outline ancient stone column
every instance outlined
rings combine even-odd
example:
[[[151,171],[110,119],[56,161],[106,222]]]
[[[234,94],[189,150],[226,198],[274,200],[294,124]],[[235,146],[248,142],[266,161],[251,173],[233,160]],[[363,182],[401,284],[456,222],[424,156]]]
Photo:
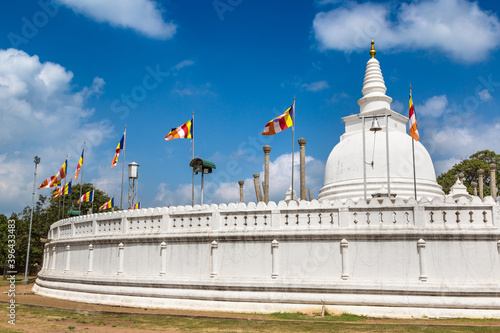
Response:
[[[243,188],[244,182],[245,181],[242,180],[238,181],[240,192],[240,202],[243,203],[244,201],[244,195]]]
[[[260,174],[257,173],[253,175],[254,179],[254,185],[256,193],[256,198],[257,202],[259,202],[263,201],[262,198],[262,194],[259,177],[260,177]]]
[[[312,201],[312,191],[310,187],[308,190],[309,197],[309,201]]]
[[[473,189],[473,195],[476,196],[477,196],[477,185],[479,185],[475,182],[471,182],[471,185]]]
[[[269,201],[269,159],[271,148],[272,147],[268,145],[264,145],[263,148],[265,155],[264,177],[264,202],[267,204]]]
[[[489,165],[490,173],[490,192],[492,197],[496,200],[497,195],[496,178],[496,164],[493,163]]]
[[[479,190],[479,196],[481,199],[482,200],[484,196],[484,182],[483,180],[484,170],[480,169],[478,169],[477,174],[478,174]]]
[[[306,180],[305,173],[305,147],[307,140],[301,137],[298,141],[300,148],[300,200],[307,200]]]
[[[464,174],[462,171],[460,174],[459,172],[458,178],[459,176],[460,183],[463,184],[463,180],[465,175]]]

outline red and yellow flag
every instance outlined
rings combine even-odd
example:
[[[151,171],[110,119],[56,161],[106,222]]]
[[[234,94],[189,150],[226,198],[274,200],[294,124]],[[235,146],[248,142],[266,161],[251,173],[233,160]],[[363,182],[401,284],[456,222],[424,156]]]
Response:
[[[294,103],[281,115],[268,122],[265,126],[264,130],[261,135],[273,135],[278,133],[292,126],[293,126],[294,116]]]
[[[38,189],[45,188],[53,187],[57,187],[61,182],[61,180],[65,178],[67,173],[67,159],[56,175],[50,177],[43,181],[43,182],[39,187]]]
[[[124,133],[120,141],[115,150],[115,155],[112,162],[111,168],[117,167],[116,166],[118,161],[119,155],[121,151],[124,147],[125,133]]]
[[[192,139],[193,137],[193,119],[190,120],[184,124],[176,128],[174,128],[165,136],[165,140],[168,141],[174,139],[182,139],[180,138]]]
[[[410,135],[414,140],[419,141],[419,135],[417,125],[417,121],[415,112],[412,99],[411,91],[411,87],[410,86],[409,105],[409,129]]]
[[[75,182],[78,178],[80,170],[83,164],[84,154],[84,150],[82,150],[82,153],[76,168],[75,175],[74,181],[75,179]]]

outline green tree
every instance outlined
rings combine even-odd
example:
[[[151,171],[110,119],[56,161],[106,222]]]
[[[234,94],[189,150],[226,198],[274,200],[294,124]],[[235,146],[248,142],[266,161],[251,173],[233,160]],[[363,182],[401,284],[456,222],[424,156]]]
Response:
[[[490,195],[490,178],[489,165],[492,164],[500,165],[500,156],[493,151],[483,150],[484,151],[479,151],[473,154],[468,158],[463,160],[459,163],[454,165],[451,169],[437,177],[437,182],[442,186],[444,193],[449,193],[451,187],[455,182],[455,176],[461,173],[464,173],[464,184],[467,188],[469,193],[473,195],[473,189],[471,185],[472,181],[478,183],[478,176],[477,171],[481,168],[484,172],[483,180],[484,184],[484,196]],[[498,187],[500,179],[499,178],[499,171],[497,167],[496,174],[496,182]]]
[[[79,205],[76,203],[80,197],[80,185],[76,184],[72,189],[71,195],[66,195],[64,199],[64,212],[63,214],[62,200],[50,198],[53,194],[45,195],[40,195],[35,205],[33,213],[29,263],[31,267],[36,263],[42,265],[44,244],[41,239],[46,239],[51,225],[61,219],[62,214],[66,219],[68,210],[78,210]],[[0,229],[2,240],[0,247],[0,262],[4,265],[7,254],[7,223],[10,218],[16,221],[16,227],[15,231],[16,239],[16,265],[19,272],[24,272],[26,261],[27,247],[29,235],[29,229],[31,210],[31,206],[26,206],[19,215],[14,213],[8,220],[5,215],[0,215]],[[97,212],[100,206],[110,199],[106,193],[98,189],[94,189],[94,212]],[[92,206],[92,202],[86,202],[81,205],[82,213],[88,213]],[[87,183],[82,185],[82,194],[92,189],[94,185]]]

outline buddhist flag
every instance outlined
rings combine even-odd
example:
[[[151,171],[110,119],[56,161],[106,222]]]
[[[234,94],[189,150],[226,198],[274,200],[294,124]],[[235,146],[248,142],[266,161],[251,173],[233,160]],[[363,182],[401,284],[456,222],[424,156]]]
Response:
[[[266,124],[262,135],[273,135],[278,133],[294,125],[293,124],[294,104],[291,105],[283,114],[277,117],[270,121]]]
[[[100,211],[114,207],[114,197],[107,202],[101,206],[99,207],[99,211]]]
[[[53,187],[57,187],[61,182],[61,180],[65,178],[67,173],[67,160],[66,160],[63,165],[60,169],[57,174],[48,178],[40,185],[38,189],[45,188]]]
[[[412,100],[411,89],[410,87],[409,104],[409,119],[410,135],[414,140],[419,141],[419,135],[417,125],[417,121],[415,112]]]
[[[90,190],[92,191],[87,192],[83,195],[80,198],[77,202],[78,205],[81,202],[93,202],[94,194],[94,190]]]
[[[61,188],[56,188],[56,189],[53,193],[54,197],[53,195],[53,199],[54,199],[60,196],[61,192]]]
[[[184,124],[176,128],[174,128],[165,136],[165,140],[168,141],[172,139],[182,139],[180,138],[192,139],[193,137],[193,119],[190,120]]]
[[[141,203],[139,202],[137,203],[131,207],[128,208],[130,209],[134,209],[132,210],[140,209],[141,207]]]
[[[121,151],[124,147],[125,133],[124,133],[120,141],[115,150],[115,155],[112,162],[111,168],[114,168],[116,165],[117,164],[119,155]]]
[[[75,179],[75,182],[78,178],[80,170],[83,164],[84,154],[84,150],[82,150],[82,153],[76,168],[75,175],[74,181]]]
[[[63,193],[60,193],[64,195],[68,194],[71,194],[71,189],[72,183],[70,180],[70,182],[63,186],[61,192]]]

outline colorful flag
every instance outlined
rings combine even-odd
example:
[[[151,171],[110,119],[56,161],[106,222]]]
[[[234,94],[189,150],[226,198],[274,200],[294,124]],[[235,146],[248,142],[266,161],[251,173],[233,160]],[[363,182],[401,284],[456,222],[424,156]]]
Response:
[[[81,202],[93,202],[94,195],[94,191],[93,190],[86,192],[77,202],[78,205]]]
[[[53,195],[54,195],[53,198],[54,199],[60,196],[61,192],[61,188],[56,188],[56,190],[54,190]]]
[[[419,135],[417,125],[417,121],[415,112],[412,100],[411,89],[410,87],[409,104],[409,119],[410,135],[414,140],[419,141]]]
[[[292,126],[293,126],[294,108],[294,104],[291,105],[283,114],[277,117],[270,121],[266,124],[262,135],[273,135],[278,133]]]
[[[80,170],[83,164],[84,154],[84,150],[82,150],[82,153],[76,168],[75,175],[74,181],[75,179],[75,182],[78,178]]]
[[[172,139],[178,139],[182,138],[191,139],[193,138],[193,119],[190,120],[184,124],[176,128],[174,128],[165,136],[165,140],[168,141]]]
[[[130,209],[134,209],[132,210],[140,209],[141,207],[141,203],[139,202],[137,203],[131,207],[128,208]]]
[[[48,178],[40,185],[38,189],[45,188],[54,187],[58,186],[61,182],[61,180],[65,178],[67,173],[67,160],[66,160],[63,165],[60,169],[57,174]]]
[[[111,168],[114,168],[116,165],[117,164],[119,155],[121,151],[124,147],[125,133],[124,133],[119,143],[116,148],[115,153],[115,155],[112,162]]]
[[[72,183],[70,180],[70,182],[63,186],[61,192],[61,193],[65,195],[67,194],[71,194],[71,189]]]
[[[114,207],[114,197],[107,202],[101,206],[99,207],[99,211],[100,211]]]

